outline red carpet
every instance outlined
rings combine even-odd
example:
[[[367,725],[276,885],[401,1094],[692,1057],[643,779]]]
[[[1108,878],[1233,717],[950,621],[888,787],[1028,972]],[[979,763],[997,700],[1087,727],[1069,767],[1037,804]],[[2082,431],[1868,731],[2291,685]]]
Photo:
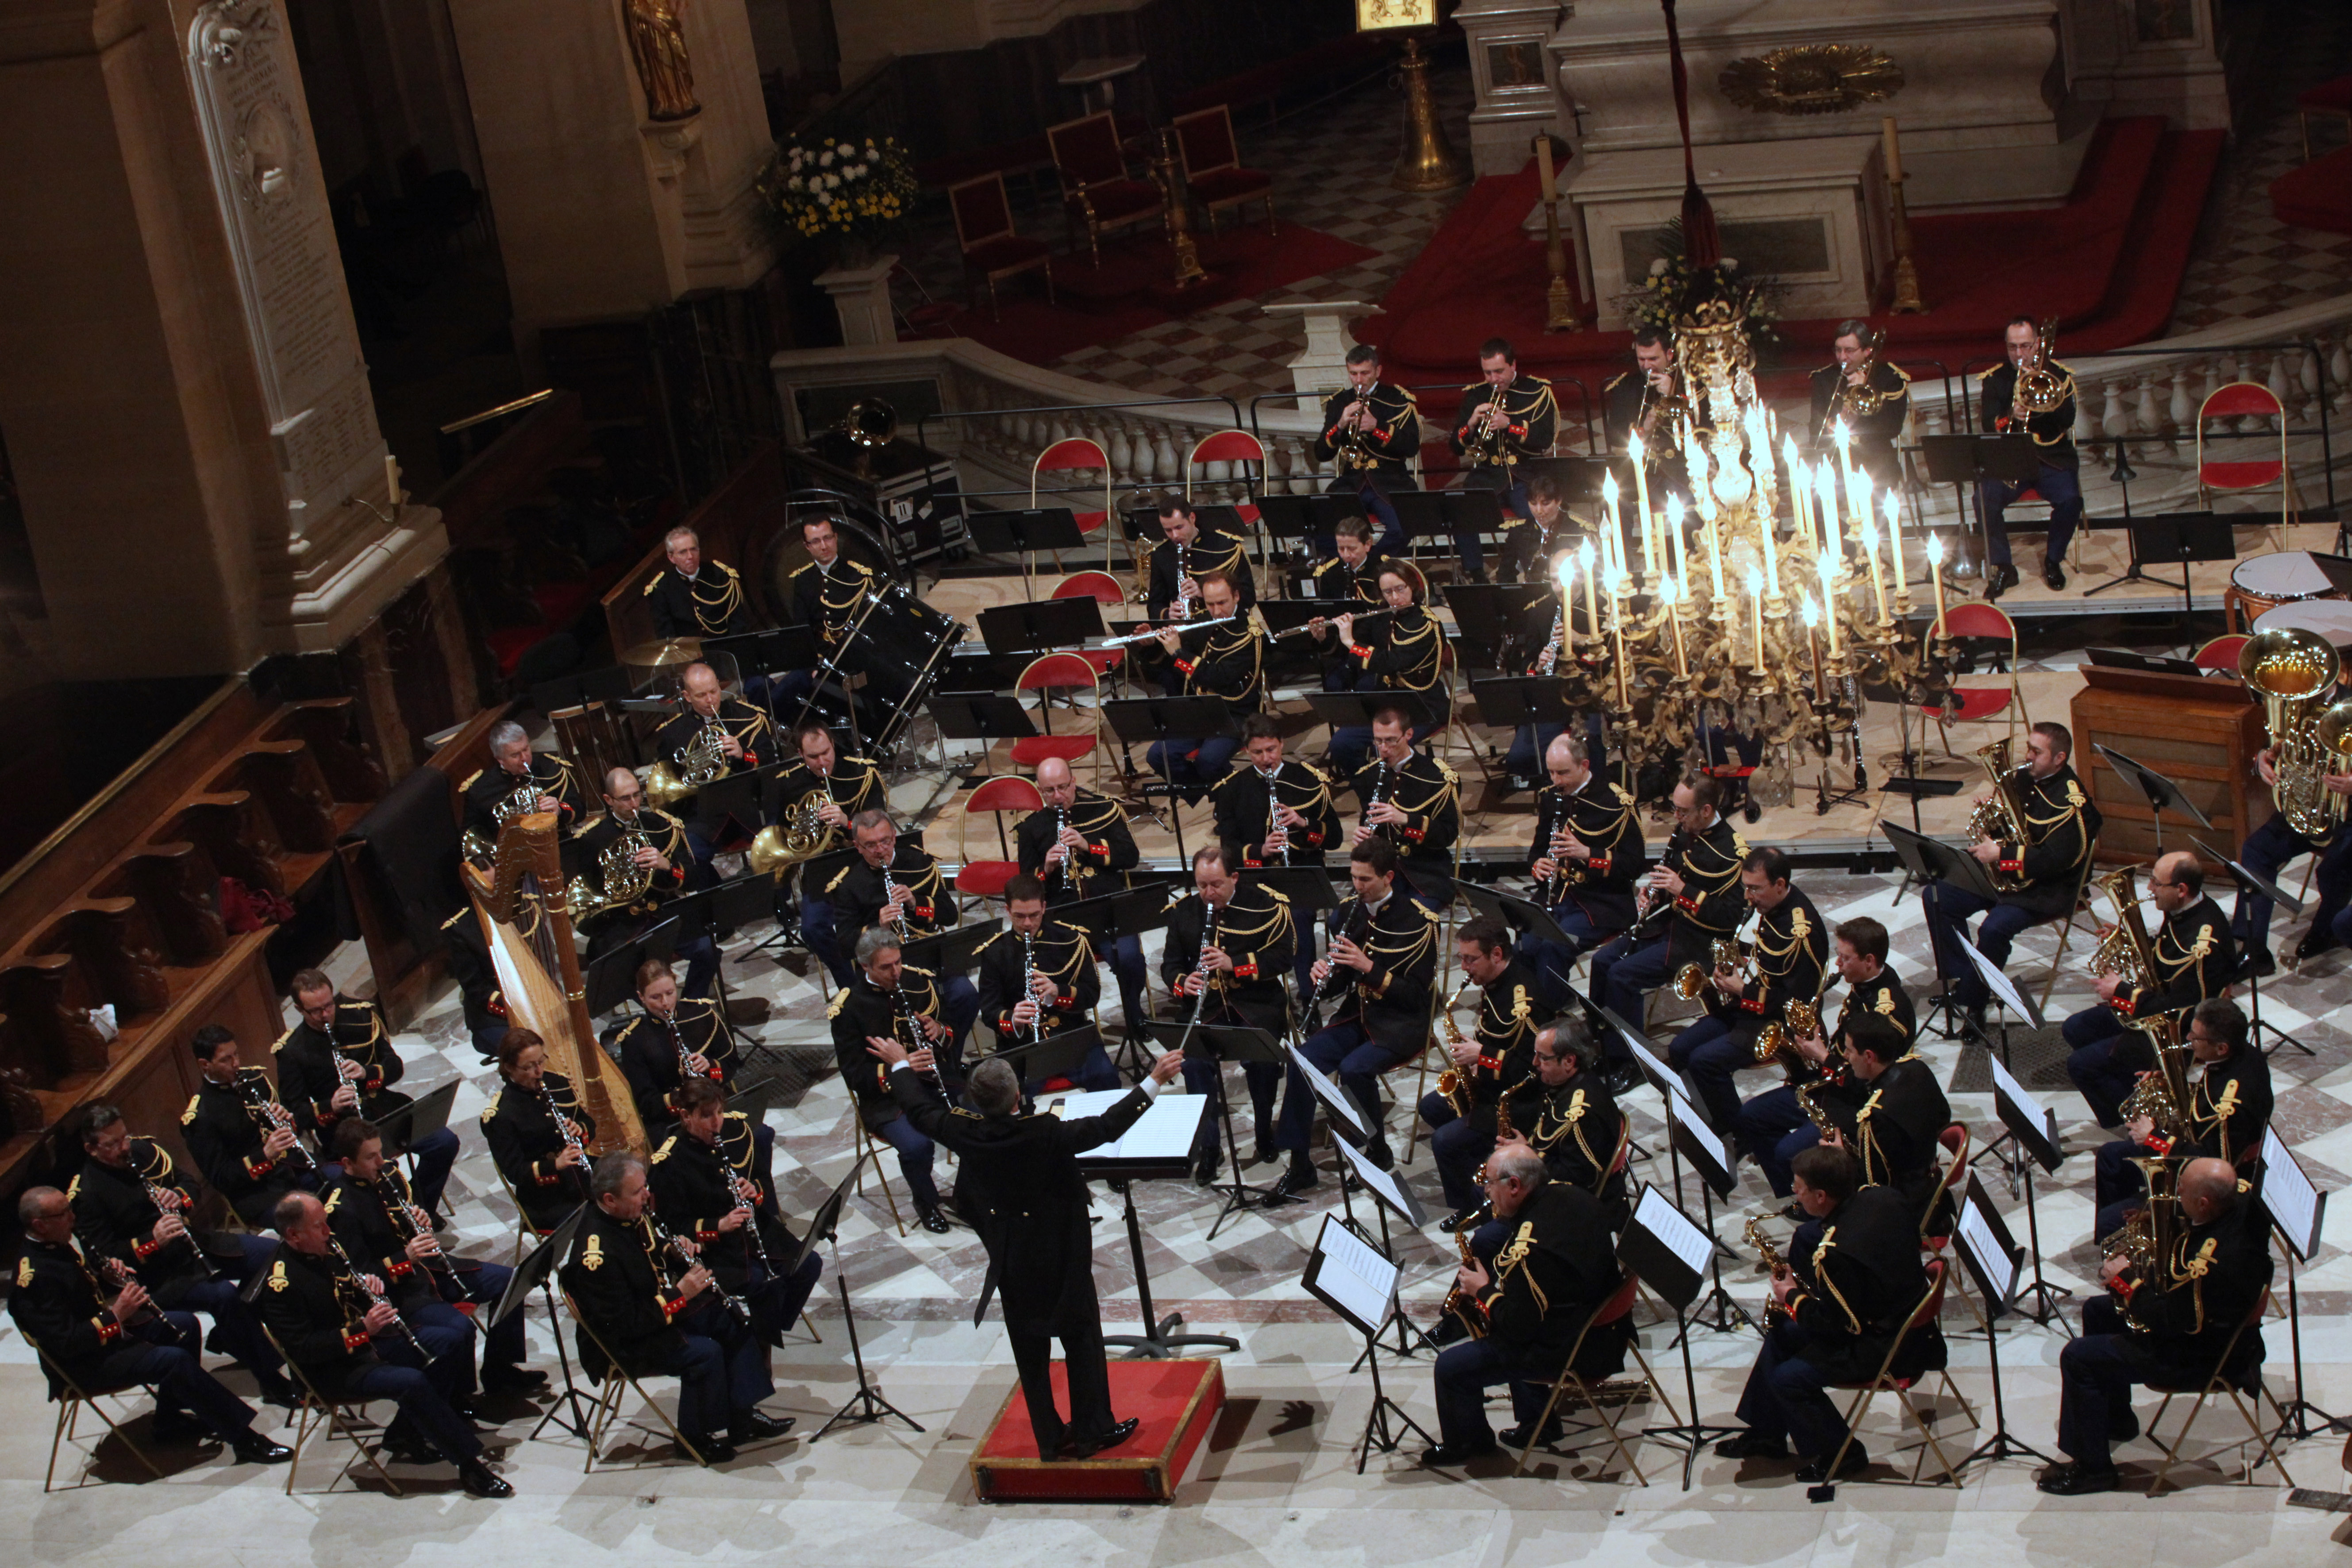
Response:
[[[1131,1439],[1088,1460],[1042,1460],[1024,1397],[1016,1386],[970,1462],[976,1492],[985,1500],[1046,1500],[1168,1501],[1210,1435],[1226,1397],[1220,1362],[1214,1359],[1177,1359],[1160,1361],[1112,1361],[1108,1368],[1112,1409],[1118,1416],[1138,1418],[1140,1427]],[[1057,1403],[1067,1408],[1066,1364],[1057,1359],[1050,1368]]]
[[[1268,235],[1261,219],[1197,241],[1202,266],[1211,274],[1207,282],[1177,297],[1167,287],[1173,269],[1171,247],[1157,237],[1105,243],[1099,270],[1084,256],[1055,255],[1052,262],[1056,305],[1046,304],[1040,275],[1025,274],[999,284],[1002,320],[992,318],[984,303],[949,317],[940,335],[969,337],[1029,363],[1040,363],[1083,347],[1098,344],[1239,298],[1256,298],[1302,279],[1376,258],[1378,253],[1320,231],[1285,221],[1278,235]]]
[[[2274,214],[2282,222],[2352,235],[2352,146],[2327,154],[2274,181],[2269,188]]]
[[[2168,319],[2222,143],[2221,132],[2166,132],[2159,118],[2110,121],[2095,136],[2070,200],[2058,209],[1948,215],[1914,220],[1914,247],[1929,315],[1873,318],[1891,331],[1892,353],[1919,374],[1925,361],[1940,361],[1953,369],[1997,353],[2003,323],[2019,312],[2060,318],[2062,354],[2079,356],[2149,339]],[[1383,300],[1384,314],[1356,324],[1359,337],[1381,345],[1391,374],[1407,385],[1464,384],[1474,374],[1475,344],[1491,334],[1513,339],[1523,368],[1562,383],[1580,379],[1597,398],[1601,384],[1630,363],[1630,334],[1620,331],[1548,335],[1542,331],[1544,275],[1540,245],[1524,238],[1517,226],[1537,195],[1533,165],[1518,174],[1480,180]],[[1784,395],[1826,358],[1835,319],[1781,322],[1782,345],[1768,353],[1769,390]],[[1563,385],[1563,404],[1573,410],[1574,390]]]

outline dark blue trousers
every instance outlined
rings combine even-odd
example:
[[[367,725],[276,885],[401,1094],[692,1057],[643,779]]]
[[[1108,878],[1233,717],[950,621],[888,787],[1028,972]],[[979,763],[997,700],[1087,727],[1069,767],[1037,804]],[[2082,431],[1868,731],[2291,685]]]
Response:
[[[1821,1133],[1805,1114],[1792,1087],[1784,1084],[1750,1098],[1741,1107],[1734,1124],[1738,1144],[1758,1163],[1775,1194],[1785,1198],[1792,1194],[1791,1164],[1797,1154],[1819,1142]]]
[[[2016,935],[2046,919],[2011,903],[1990,903],[1979,896],[1946,882],[1936,882],[1922,889],[1923,905],[1939,968],[1954,996],[1965,1005],[1982,1005],[1989,994],[1980,976],[1959,949],[1970,944],[1967,921],[1978,914],[1984,915],[1972,944],[1995,969],[2004,969]]]
[[[1635,949],[1629,936],[1620,936],[1601,948],[1592,957],[1588,993],[1634,1029],[1642,1028],[1645,995],[1665,982],[1671,971],[1671,935],[1659,937]],[[1631,1061],[1619,1042],[1612,1037],[1602,1042],[1604,1058],[1613,1061]]]
[[[224,1442],[233,1443],[251,1434],[255,1412],[204,1370],[196,1349],[198,1325],[194,1315],[184,1312],[167,1312],[125,1333],[122,1341],[90,1362],[69,1368],[79,1386],[89,1393],[123,1389],[143,1384],[154,1387],[158,1413],[198,1423]]]
[[[1307,1059],[1328,1075],[1337,1073],[1340,1086],[1349,1091],[1364,1115],[1377,1121],[1379,1111],[1379,1074],[1410,1057],[1412,1047],[1395,1052],[1373,1040],[1358,1022],[1335,1025],[1309,1037],[1299,1048]],[[1277,1147],[1301,1153],[1308,1147],[1316,1100],[1303,1076],[1291,1068],[1276,1131]]]
[[[1758,1435],[1791,1441],[1799,1453],[1826,1461],[1844,1441],[1850,1430],[1826,1389],[1827,1376],[1804,1356],[1812,1336],[1788,1319],[1776,1319],[1752,1367],[1737,1410],[1738,1419]]]
[[[2044,557],[2052,563],[2062,560],[2084,511],[2077,470],[2044,465],[2031,486],[2051,508]],[[1990,479],[1979,481],[1978,498],[1984,520],[1990,559],[2000,565],[2013,564],[2004,510],[2027,486]]]
[[[2070,1015],[2062,1025],[2062,1036],[2073,1048],[2065,1067],[2069,1077],[2084,1100],[2097,1126],[2116,1128],[2122,1124],[2121,1102],[2137,1082],[2138,1070],[2123,1060],[2122,1047],[2133,1042],[2121,1019],[2103,1003]]]

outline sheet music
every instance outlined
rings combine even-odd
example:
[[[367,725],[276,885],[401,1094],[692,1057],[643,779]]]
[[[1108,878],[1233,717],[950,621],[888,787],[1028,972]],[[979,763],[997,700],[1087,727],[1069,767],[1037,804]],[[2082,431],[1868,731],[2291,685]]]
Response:
[[[1620,1029],[1621,1038],[1639,1064],[1648,1081],[1654,1084],[1674,1084],[1679,1077],[1649,1048],[1648,1043]]]
[[[1691,1103],[1677,1088],[1670,1095],[1670,1112],[1676,1125],[1689,1135],[1708,1156],[1717,1169],[1729,1171],[1730,1158],[1725,1146]]]
[[[1342,1139],[1337,1144],[1358,1179],[1373,1191],[1396,1213],[1407,1218],[1410,1224],[1416,1211],[1394,1173],[1373,1165],[1366,1155]]]
[[[2261,1152],[2263,1177],[2261,1194],[2263,1204],[2301,1260],[2307,1262],[2316,1247],[2315,1225],[2318,1195],[2298,1163],[2271,1126],[2265,1128]]]
[[[1654,1185],[1644,1185],[1632,1222],[1660,1240],[1694,1273],[1704,1277],[1711,1261],[1712,1248],[1707,1237]]]
[[[1185,1161],[1191,1153],[1207,1102],[1207,1096],[1162,1093],[1121,1139],[1079,1152],[1078,1161]],[[1124,1100],[1132,1089],[1096,1090],[1055,1095],[1046,1107],[1047,1112],[1072,1120],[1103,1114]]]
[[[1994,966],[1971,944],[1963,942],[1959,950],[1976,969],[1994,996],[2013,1015],[2030,1024],[2039,1026],[2042,1021],[2037,1010],[2032,1007],[2002,970]]]
[[[2036,1100],[1994,1053],[1988,1051],[1985,1055],[1997,1089],[2022,1112],[2025,1118],[2042,1129],[2047,1141],[2054,1146],[2058,1143],[2058,1132],[2053,1116]]]
[[[1286,1047],[1291,1065],[1315,1087],[1328,1111],[1344,1117],[1349,1126],[1359,1138],[1370,1138],[1370,1131],[1355,1114],[1352,1101],[1334,1080],[1323,1072],[1294,1045]]]
[[[2001,1246],[1978,1206],[1974,1203],[1963,1202],[1958,1205],[1958,1235],[1977,1266],[1994,1287],[1995,1299],[2005,1305],[2013,1292],[2020,1266]]]
[[[1363,1325],[1375,1330],[1386,1324],[1395,1296],[1402,1269],[1333,1215],[1326,1214],[1315,1247],[1322,1265],[1317,1271],[1317,1283],[1334,1303]]]

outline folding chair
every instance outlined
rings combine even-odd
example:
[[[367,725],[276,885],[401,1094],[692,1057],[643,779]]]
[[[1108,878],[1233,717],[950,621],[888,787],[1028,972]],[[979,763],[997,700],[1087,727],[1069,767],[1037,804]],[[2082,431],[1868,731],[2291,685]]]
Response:
[[[2229,634],[2211,638],[2195,651],[2191,659],[2203,672],[2236,673],[2239,666],[2239,656],[2249,637],[2243,634]]]
[[[709,1468],[709,1461],[692,1445],[661,1407],[603,1342],[580,1311],[568,1291],[561,1293],[567,1314],[575,1325],[576,1337],[594,1345],[606,1362],[606,1370],[599,1381],[590,1421],[583,1474],[589,1474],[600,1454],[603,1439],[617,1416],[623,1392],[634,1391],[643,1405],[658,1416],[678,1447],[700,1468]]]
[[[86,1407],[100,1417],[111,1436],[119,1437],[141,1464],[155,1479],[164,1479],[163,1472],[125,1429],[98,1401],[102,1397],[124,1397],[136,1388],[155,1396],[152,1384],[129,1384],[117,1388],[84,1390],[26,1333],[25,1342],[35,1350],[39,1365],[48,1380],[49,1397],[58,1407],[43,1492],[52,1490],[58,1457],[64,1441],[75,1437],[79,1412]],[[95,1456],[95,1445],[83,1455],[83,1471],[75,1487],[86,1484],[89,1465]]]
[[[297,1427],[287,1471],[285,1495],[292,1496],[300,1460],[309,1437],[314,1431],[323,1430],[330,1443],[338,1432],[349,1440],[359,1457],[365,1459],[394,1497],[403,1496],[402,1490],[359,1435],[358,1427],[365,1422],[361,1411],[366,1401],[337,1401],[325,1398],[305,1373],[277,1341],[274,1332],[265,1328],[265,1335],[286,1364],[302,1395],[296,1409]],[[325,1490],[331,1493],[335,1482],[350,1472],[352,1461],[347,1458]]]
[[[2150,1390],[2165,1396],[2146,1434],[2165,1456],[2147,1494],[2152,1499],[2161,1494],[2171,1468],[2183,1462],[2181,1451],[2203,1406],[2217,1393],[2226,1393],[2248,1428],[2249,1438],[2227,1446],[2243,1448],[2249,1441],[2260,1447],[2261,1459],[2250,1456],[2243,1470],[2243,1484],[2252,1486],[2254,1472],[2264,1459],[2277,1471],[2284,1486],[2294,1486],[2271,1437],[2256,1418],[2265,1400],[2277,1416],[2279,1432],[2288,1425],[2288,1415],[2268,1388],[2258,1364],[2252,1370],[2253,1407],[2250,1410],[2238,1387],[2224,1373],[2247,1330],[2258,1327],[2270,1307],[2271,1294],[2267,1288],[2245,1319],[2235,1328],[2210,1373],[2198,1384],[2147,1384]],[[2168,1446],[2159,1436],[2160,1425],[2176,1396],[2190,1395],[2194,1400],[2174,1440]]]
[[[860,1159],[856,1173],[856,1191],[862,1199],[865,1195],[865,1170],[870,1161],[899,1237],[903,1239],[908,1233],[887,1176],[880,1163],[883,1145],[872,1135],[853,1104],[852,1119],[856,1130],[857,1149]]]
[[[1520,1475],[1555,1410],[1560,1408],[1563,1398],[1572,1394],[1576,1404],[1591,1412],[1620,1459],[1643,1487],[1649,1484],[1624,1441],[1624,1433],[1598,1394],[1623,1395],[1620,1403],[1628,1404],[1645,1392],[1665,1406],[1672,1424],[1680,1426],[1679,1414],[1643,1353],[1638,1336],[1633,1337],[1628,1347],[1642,1373],[1641,1383],[1631,1386],[1605,1380],[1596,1387],[1576,1371],[1576,1361],[1584,1342],[1596,1328],[1606,1327],[1624,1318],[1630,1312],[1641,1283],[1637,1276],[1629,1273],[1618,1289],[1594,1310],[1581,1329],[1560,1373],[1552,1383],[1549,1400],[1529,1430],[1529,1440],[1516,1460],[1512,1474]]]
[[[1916,1378],[1895,1378],[1891,1370],[1907,1342],[1939,1320],[1948,1266],[1943,1259],[1931,1259],[1924,1266],[1929,1283],[1919,1303],[1894,1341],[1877,1373],[1867,1382],[1829,1384],[1829,1388],[1856,1395],[1844,1414],[1849,1434],[1829,1463],[1827,1473],[1835,1478],[1846,1452],[1853,1446],[1858,1423],[1878,1393],[1895,1394],[1901,1409],[1925,1439],[1915,1463],[1911,1484],[1919,1484],[1927,1451],[1932,1448],[1945,1468],[1941,1479],[1960,1486],[1957,1468],[1937,1441],[1935,1432],[1911,1401]],[[1972,1427],[1981,1426],[1973,1407],[1959,1392],[1945,1369],[1935,1369],[1945,1388],[1959,1404]]]
[[[992,171],[950,186],[947,192],[965,271],[985,280],[991,303],[992,318],[1001,320],[996,289],[997,281],[1034,268],[1043,268],[1048,304],[1055,304],[1049,246],[1044,241],[1017,234],[1011,213],[1002,171]]]
[[[2007,643],[2006,672],[2009,678],[2007,688],[1952,686],[1953,706],[1925,706],[1921,710],[1937,723],[1948,757],[1953,756],[1948,728],[1952,722],[1981,722],[1999,715],[2007,715],[2008,734],[2013,744],[2021,721],[2030,723],[2018,678],[2018,633],[2012,618],[1994,605],[1975,602],[1949,605],[1945,617],[1947,634],[1955,639],[1979,639]]]
[[[1969,1171],[1969,1155],[1970,1134],[1966,1123],[1955,1121],[1939,1131],[1937,1142],[1947,1153],[1948,1163],[1921,1216],[1921,1247],[1924,1251],[1940,1258],[1950,1245],[1950,1236],[1931,1231],[1940,1199],[1948,1198],[1956,1206]],[[1963,1283],[1958,1293],[1979,1326],[1990,1331],[1983,1314],[1978,1308]]]
[[[2061,926],[2059,943],[2038,1005],[2046,1014],[2056,979],[2078,923],[2087,915],[2093,915],[2092,925],[2086,935],[2095,948],[2097,939],[2096,921],[2088,902],[2087,888],[2096,870],[2095,856],[2086,856],[2070,910]]]
[[[1030,507],[1034,510],[1040,504],[1042,475],[1076,470],[1099,470],[1103,478],[1103,510],[1074,513],[1082,534],[1102,531],[1106,541],[1105,571],[1111,570],[1113,530],[1108,526],[1113,511],[1113,473],[1107,452],[1100,444],[1083,437],[1056,440],[1043,451],[1033,465]],[[1063,569],[1057,550],[1054,560],[1057,570]]]
[[[1003,813],[1014,810],[1025,814],[1044,809],[1043,798],[1033,781],[1015,774],[984,780],[965,798],[959,822],[957,891],[966,896],[987,899],[1002,897],[1005,883],[1021,869],[1017,861],[1012,858],[1003,823]],[[968,826],[972,816],[984,813],[995,815],[1003,859],[973,860],[968,855]]]
[[[526,1240],[543,1241],[551,1232],[539,1230],[530,1221],[511,1182],[500,1168],[498,1173],[501,1184],[516,1212],[516,1228],[509,1267],[519,1266],[524,1256]]]
[[[2284,530],[2294,513],[2293,481],[2286,447],[2287,416],[2278,396],[2263,384],[2241,381],[2221,386],[2203,399],[2197,417],[2196,452],[2200,505],[2210,508],[2210,493],[2251,490],[2276,482],[2281,488],[2280,530]],[[2209,421],[2251,417],[2273,420],[2279,438],[2276,458],[2216,460],[2205,456],[2206,431]],[[2284,532],[2274,536],[2277,548],[2284,548]]]
[[[1105,571],[1089,569],[1071,574],[1055,587],[1049,597],[1055,599],[1091,597],[1103,606],[1121,606],[1129,602],[1126,591],[1114,575]],[[1075,650],[1077,656],[1094,667],[1099,678],[1122,666],[1125,647]]]
[[[1271,197],[1272,174],[1241,165],[1228,105],[1220,104],[1175,117],[1172,121],[1186,182],[1203,207],[1210,235],[1217,233],[1217,215],[1224,209],[1263,201],[1270,235],[1278,232]]]
[[[1266,462],[1266,450],[1256,436],[1238,428],[1210,433],[1196,442],[1186,458],[1184,493],[1188,501],[1192,500],[1196,470],[1211,464],[1231,464],[1232,478],[1240,482],[1244,499],[1235,503],[1236,516],[1259,538],[1258,563],[1263,570],[1267,562],[1267,542],[1260,523],[1260,511],[1254,500],[1262,491]],[[1211,483],[1222,482],[1213,474],[1205,476]],[[1254,477],[1248,465],[1256,465]]]

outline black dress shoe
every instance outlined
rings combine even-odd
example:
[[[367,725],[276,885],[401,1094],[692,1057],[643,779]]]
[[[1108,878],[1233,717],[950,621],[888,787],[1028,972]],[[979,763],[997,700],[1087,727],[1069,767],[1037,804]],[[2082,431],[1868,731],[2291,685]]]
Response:
[[[1456,1468],[1499,1451],[1497,1444],[1490,1440],[1483,1445],[1441,1443],[1424,1450],[1420,1457],[1420,1464],[1426,1468]]]
[[[727,1441],[738,1447],[781,1436],[789,1432],[794,1424],[794,1417],[774,1418],[754,1409],[730,1425]]]
[[[282,1406],[290,1410],[299,1407],[304,1397],[299,1387],[289,1379],[279,1375],[258,1379],[261,1398],[264,1402]]]
[[[289,1462],[293,1456],[293,1449],[257,1434],[248,1431],[233,1444],[233,1450],[238,1462],[268,1465]]]
[[[2061,1496],[2088,1495],[2116,1489],[2119,1480],[2118,1471],[2111,1465],[2093,1467],[2077,1462],[2066,1462],[2051,1466],[2036,1477],[2036,1489],[2046,1494]]]
[[[921,1228],[934,1234],[948,1234],[951,1228],[950,1225],[935,1206],[919,1209],[919,1223]]]
[[[2013,564],[1997,563],[1987,566],[1985,584],[1986,595],[1989,600],[1998,598],[2003,591],[2018,584],[2019,577]]]
[[[1790,1451],[1784,1438],[1772,1437],[1751,1429],[1717,1442],[1713,1450],[1717,1458],[1738,1459],[1757,1458],[1760,1459],[1785,1458]]]
[[[1280,1152],[1275,1144],[1273,1129],[1268,1121],[1261,1120],[1255,1125],[1254,1131],[1254,1146],[1250,1163],[1255,1164],[1276,1163],[1280,1157]]]
[[[1066,1436],[1057,1447],[1057,1456],[1066,1459],[1086,1459],[1099,1452],[1120,1446],[1133,1436],[1139,1428],[1139,1418],[1130,1417],[1118,1423],[1101,1435],[1090,1437]]]
[[[509,1367],[485,1372],[483,1378],[484,1393],[529,1394],[543,1390],[549,1383],[548,1375],[542,1371],[520,1367]]]
[[[1778,1217],[1801,1225],[1811,1217],[1800,1204],[1792,1200],[1778,1211]]]
[[[2277,972],[2277,961],[2267,946],[2252,950],[2244,956],[2244,973],[2252,978],[2270,977]]]
[[[1497,1444],[1505,1447],[1523,1449],[1530,1446],[1526,1424],[1518,1424],[1501,1430],[1496,1436]],[[1565,1435],[1564,1423],[1555,1420],[1544,1425],[1540,1436],[1536,1439],[1538,1446],[1549,1447],[1559,1442]]]
[[[469,1495],[488,1500],[504,1500],[514,1496],[513,1486],[491,1471],[481,1462],[474,1461],[458,1466],[458,1474],[465,1489]]]
[[[438,1450],[421,1437],[406,1435],[386,1436],[379,1442],[379,1454],[400,1463],[423,1466],[436,1464],[442,1461],[443,1457]]]
[[[2048,559],[2043,564],[2042,575],[2046,587],[2054,592],[2063,591],[2067,582],[2062,563],[2054,559]]]
[[[1483,1211],[1481,1206],[1475,1205],[1454,1211],[1441,1221],[1439,1227],[1444,1234],[1452,1235],[1478,1217]]]
[[[1751,797],[1746,801],[1742,809],[1745,821],[1752,825],[1760,821],[1762,808],[1757,801]]]
[[[1206,1187],[1214,1184],[1221,1171],[1222,1162],[1220,1152],[1213,1146],[1196,1163],[1193,1175],[1196,1184]]]
[[[714,1465],[729,1463],[737,1458],[737,1450],[726,1437],[716,1433],[689,1436],[688,1440],[694,1450],[699,1453],[706,1464]]]
[[[1273,1190],[1277,1195],[1287,1198],[1312,1189],[1318,1184],[1319,1177],[1315,1168],[1309,1163],[1293,1163],[1276,1182]]]
[[[2315,927],[2299,941],[2295,949],[2295,959],[2300,963],[2325,954],[2339,946],[2331,930],[2324,930]]]
[[[1867,1468],[1870,1459],[1859,1443],[1849,1443],[1834,1477],[1829,1473],[1828,1467],[1832,1455],[1825,1454],[1809,1460],[1795,1472],[1793,1479],[1801,1483],[1817,1484],[1853,1475]]]

